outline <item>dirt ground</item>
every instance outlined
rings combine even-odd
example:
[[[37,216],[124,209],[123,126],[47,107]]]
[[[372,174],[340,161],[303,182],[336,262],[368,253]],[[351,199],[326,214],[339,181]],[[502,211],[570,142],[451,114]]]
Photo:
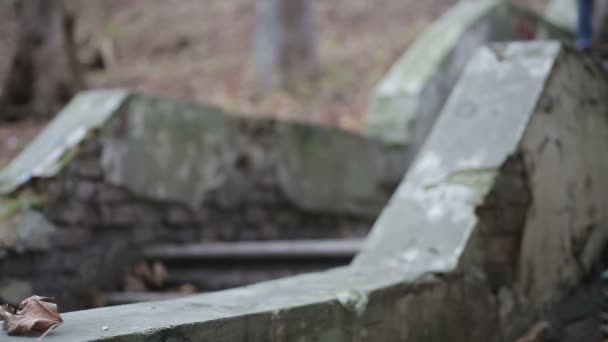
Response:
[[[254,0],[96,0],[74,1],[70,5],[78,11],[77,24],[78,40],[86,49],[109,41],[113,47],[115,63],[105,70],[87,73],[88,87],[126,87],[176,98],[220,105],[229,111],[246,115],[267,115],[338,126],[350,130],[361,130],[366,119],[370,91],[392,64],[406,49],[419,32],[458,0],[344,0],[316,1],[314,5],[318,44],[319,76],[308,94],[297,97],[284,93],[279,93],[260,100],[254,100],[253,93],[252,67],[254,20]],[[46,123],[28,121],[14,124],[0,124],[0,167],[5,165]],[[0,83],[6,75],[17,34],[15,18],[9,1],[1,1],[0,6]],[[532,0],[523,3],[539,10],[548,0]]]

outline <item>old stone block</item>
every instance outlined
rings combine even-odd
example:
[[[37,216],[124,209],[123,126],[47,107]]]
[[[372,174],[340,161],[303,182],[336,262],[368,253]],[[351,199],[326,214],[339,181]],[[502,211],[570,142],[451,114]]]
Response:
[[[76,183],[74,192],[77,198],[84,200],[89,200],[93,199],[96,195],[97,191],[97,189],[99,185],[93,182],[89,181],[81,181]]]
[[[105,184],[102,184],[99,189],[97,197],[100,202],[110,203],[123,201],[128,202],[130,197],[128,193],[123,189]]]
[[[93,209],[91,203],[80,200],[65,198],[63,200],[55,202],[45,209],[45,213],[51,221],[56,222],[63,225],[70,226],[86,225],[91,224],[93,225],[99,222],[99,216],[96,210]]]
[[[52,243],[54,247],[61,248],[80,248],[85,246],[91,242],[93,238],[91,229],[86,229],[90,227],[71,227],[67,228],[59,228],[55,233],[52,238]]]
[[[266,218],[267,212],[268,211],[263,208],[259,206],[253,205],[247,208],[245,213],[246,219],[248,223],[253,225],[263,227],[267,221]]]
[[[326,211],[351,213],[363,217],[374,217],[388,200],[389,195],[384,192],[381,185],[385,180],[386,152],[383,145],[348,132],[330,128],[323,128],[291,123],[284,123],[279,126],[278,135],[278,176],[281,193],[296,207],[309,211]]]
[[[18,230],[19,230],[17,221],[17,217],[11,217],[10,219],[6,219],[0,220],[0,245],[5,249],[9,250],[14,250],[18,244],[19,236]]]
[[[113,205],[103,205],[100,207],[101,211],[101,223],[108,226],[129,226],[137,223],[137,215],[136,211],[137,209],[130,206],[126,203],[120,203]]]
[[[93,159],[92,157],[84,158],[77,158],[74,163],[70,163],[69,170],[76,175],[81,177],[93,179],[101,179],[103,175],[103,171],[101,167],[99,159]]]
[[[37,251],[35,252],[47,251],[51,248],[52,244],[51,242],[52,236],[56,233],[57,229],[53,224],[46,219],[46,217],[39,212],[28,210],[19,215],[19,241],[16,248],[18,252]]]
[[[166,219],[169,224],[176,225],[181,225],[191,223],[196,221],[195,216],[196,216],[191,210],[186,208],[182,206],[172,206],[167,210]]]

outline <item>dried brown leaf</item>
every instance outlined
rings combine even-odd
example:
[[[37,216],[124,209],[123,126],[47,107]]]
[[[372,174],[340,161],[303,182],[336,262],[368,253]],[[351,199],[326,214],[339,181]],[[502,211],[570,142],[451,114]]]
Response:
[[[0,316],[4,322],[4,329],[8,335],[28,335],[34,333],[45,333],[61,324],[63,321],[58,311],[56,304],[51,302],[51,298],[36,296],[32,296],[23,300],[15,312],[13,312],[5,307],[0,309]]]

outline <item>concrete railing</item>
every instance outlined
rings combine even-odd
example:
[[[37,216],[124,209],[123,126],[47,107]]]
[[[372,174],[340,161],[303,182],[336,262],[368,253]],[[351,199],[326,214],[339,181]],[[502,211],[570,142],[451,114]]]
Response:
[[[377,85],[371,96],[370,115],[366,134],[402,150],[408,160],[412,160],[424,142],[445,102],[469,59],[476,48],[492,42],[519,40],[528,40],[540,37],[544,39],[570,39],[568,32],[548,21],[507,1],[495,0],[481,0],[477,1],[461,1],[441,17],[420,35]]]
[[[543,16],[546,21],[559,28],[574,35],[576,24],[576,0],[552,0],[549,4]]]
[[[603,95],[608,89],[608,84],[595,67],[556,42],[494,45],[477,50],[450,96],[431,135],[376,224],[363,249],[351,266],[325,272],[298,276],[215,293],[204,294],[176,300],[111,307],[63,314],[65,323],[44,339],[48,341],[473,341],[512,341],[537,319],[550,318],[555,332],[569,331],[565,319],[552,310],[589,275],[598,262],[608,235],[608,218],[601,212],[608,200],[603,190],[608,183],[608,159],[601,156],[608,141],[608,102]]]

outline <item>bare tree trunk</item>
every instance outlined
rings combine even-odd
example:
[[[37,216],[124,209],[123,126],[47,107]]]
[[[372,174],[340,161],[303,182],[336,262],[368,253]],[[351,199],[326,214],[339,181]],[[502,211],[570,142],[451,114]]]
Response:
[[[256,77],[258,92],[266,94],[281,86],[290,89],[297,87],[298,83],[312,75],[316,67],[315,40],[311,0],[257,0],[256,12],[257,18],[255,55]]]
[[[19,22],[19,38],[17,47],[8,76],[4,84],[3,91],[0,101],[0,119],[19,119],[27,117],[52,117],[83,85],[83,78],[76,55],[74,36],[74,17],[66,11],[62,0],[17,0],[16,5],[16,10]]]

